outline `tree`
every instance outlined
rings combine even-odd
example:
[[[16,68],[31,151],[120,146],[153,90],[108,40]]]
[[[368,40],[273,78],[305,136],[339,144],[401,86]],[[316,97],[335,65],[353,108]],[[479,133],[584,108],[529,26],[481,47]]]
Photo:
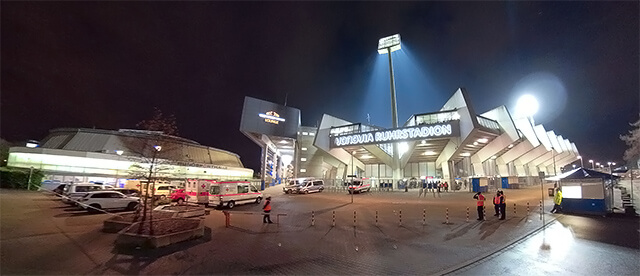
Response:
[[[623,156],[624,160],[632,164],[632,165],[636,165],[640,160],[640,118],[635,122],[630,124],[632,128],[626,135],[621,135],[620,138],[622,140],[626,143],[628,147],[625,151]]]
[[[180,145],[175,136],[178,131],[175,117],[171,115],[165,117],[160,109],[154,107],[154,116],[150,119],[141,121],[136,126],[144,130],[131,132],[129,136],[121,140],[129,151],[128,157],[136,162],[129,168],[129,177],[142,180],[141,183],[147,183],[139,188],[146,190],[143,197],[142,208],[138,208],[138,215],[142,212],[140,219],[141,226],[138,231],[142,231],[145,223],[149,220],[150,228],[150,234],[153,234],[153,212],[148,211],[149,205],[153,206],[155,201],[155,183],[161,180],[165,180],[171,177],[171,166],[170,161]],[[151,193],[151,197],[147,196]]]
[[[12,145],[7,141],[1,138],[0,139],[0,167],[3,167],[7,165],[7,162],[9,154],[9,150]]]

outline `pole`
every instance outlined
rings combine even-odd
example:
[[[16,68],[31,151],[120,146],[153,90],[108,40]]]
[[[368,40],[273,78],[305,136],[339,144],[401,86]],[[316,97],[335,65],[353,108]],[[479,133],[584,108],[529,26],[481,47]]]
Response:
[[[390,79],[391,102],[392,116],[392,125],[393,129],[398,127],[397,113],[396,94],[395,89],[394,74],[393,69],[391,51],[391,47],[387,48],[388,54],[389,67]]]
[[[353,184],[354,177],[353,179],[354,173],[354,168],[353,164],[354,152],[352,152],[351,157],[351,165],[352,169],[351,180],[352,181],[351,184]],[[351,195],[351,203],[353,203],[353,195],[355,191],[355,189],[351,191],[349,191]],[[349,188],[347,185],[347,189],[349,190]]]
[[[423,209],[423,225],[426,225],[426,209]]]
[[[402,226],[402,212],[403,211],[399,210],[399,226]]]
[[[33,168],[31,165],[30,170],[29,176],[28,179],[28,184],[27,182],[28,189],[26,190],[30,190],[30,183],[32,176]]]
[[[312,217],[311,221],[311,225],[314,226],[315,224],[315,215],[313,210],[311,214],[312,216],[310,217]]]
[[[467,207],[466,210],[466,222],[469,222],[469,207]]]
[[[375,224],[378,225],[378,212],[376,209],[375,214]]]
[[[332,214],[332,227],[335,227],[335,211],[333,211]]]

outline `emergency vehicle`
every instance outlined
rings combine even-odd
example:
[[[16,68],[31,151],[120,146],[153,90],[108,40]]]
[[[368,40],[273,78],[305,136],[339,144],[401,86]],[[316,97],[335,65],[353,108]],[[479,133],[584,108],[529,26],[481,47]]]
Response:
[[[355,178],[351,180],[351,181],[348,185],[348,192],[351,193],[357,193],[366,192],[370,191],[372,184],[372,179],[368,178]]]
[[[154,185],[149,188],[149,193],[147,196],[147,180],[141,180],[134,179],[130,180],[127,180],[123,188],[128,189],[135,189],[140,191],[140,196],[142,197],[146,196],[151,197],[152,194],[157,198],[163,199],[168,197],[175,189],[181,188],[185,185],[183,181],[174,181],[156,180]],[[155,188],[155,191],[152,190]]]
[[[264,196],[257,188],[247,181],[222,181],[195,179],[188,179],[186,185],[186,191],[188,195],[198,203],[208,206],[214,206],[221,207],[225,206],[230,209],[239,204],[254,203],[259,204]]]

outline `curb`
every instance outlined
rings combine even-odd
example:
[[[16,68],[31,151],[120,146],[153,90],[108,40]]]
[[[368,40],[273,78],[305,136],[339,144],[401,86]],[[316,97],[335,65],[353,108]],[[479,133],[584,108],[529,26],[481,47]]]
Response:
[[[469,260],[456,267],[453,267],[434,274],[432,275],[446,275],[451,274],[458,271],[475,264],[479,261],[497,254],[506,248],[510,247],[540,232],[543,228],[547,228],[550,224],[557,221],[557,217],[555,217],[550,220],[544,225],[537,228],[517,239],[486,254]],[[559,215],[564,217],[564,214]]]

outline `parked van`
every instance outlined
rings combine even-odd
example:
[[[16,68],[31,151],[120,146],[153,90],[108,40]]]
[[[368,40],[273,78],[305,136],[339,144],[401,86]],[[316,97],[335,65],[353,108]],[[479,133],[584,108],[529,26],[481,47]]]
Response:
[[[360,179],[354,179],[349,183],[348,188],[348,192],[351,193],[357,193],[366,192],[370,191],[371,187],[371,180],[368,178],[364,178]]]
[[[317,192],[322,192],[324,189],[324,180],[317,180],[310,178],[305,179],[295,179],[290,181],[289,184],[283,187],[283,191],[288,194],[294,193],[305,194]]]
[[[204,204],[210,206],[216,206],[220,207],[225,206],[231,209],[238,204],[255,203],[260,203],[264,195],[253,185],[247,181],[229,181],[201,180],[192,179],[187,180],[186,189],[188,195],[198,203]]]

